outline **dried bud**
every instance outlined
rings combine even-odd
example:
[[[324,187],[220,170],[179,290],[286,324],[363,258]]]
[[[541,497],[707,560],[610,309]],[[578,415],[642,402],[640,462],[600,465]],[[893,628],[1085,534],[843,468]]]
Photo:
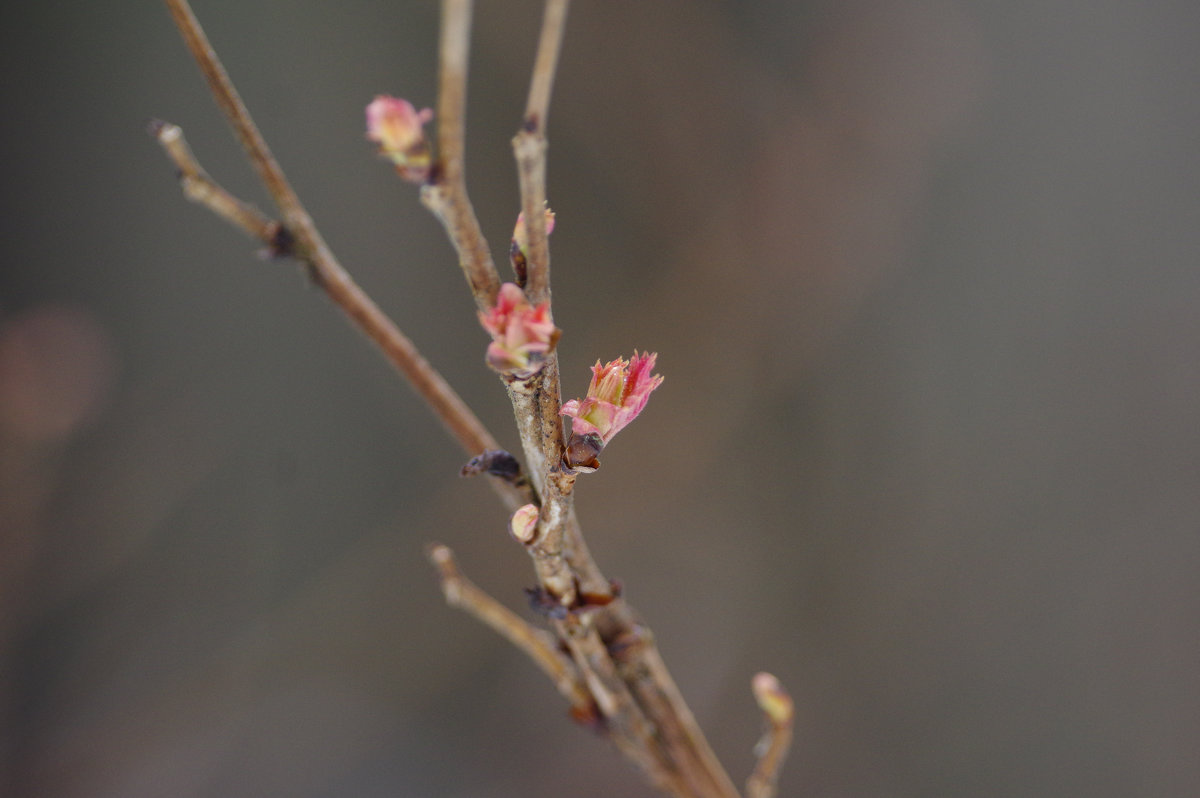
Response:
[[[604,446],[598,435],[592,434],[572,434],[568,440],[564,456],[564,461],[572,470],[584,473],[592,473],[600,467],[598,456]]]
[[[510,453],[501,449],[496,450],[486,450],[469,461],[461,468],[460,475],[464,477],[474,476],[483,472],[498,477],[508,482],[516,484],[522,481],[521,468],[519,461]]]
[[[766,672],[759,672],[753,677],[751,687],[757,703],[773,726],[786,726],[791,724],[794,716],[794,707],[792,699],[784,689],[776,677]]]
[[[406,180],[419,183],[428,177],[432,162],[431,150],[422,127],[433,118],[433,110],[426,108],[418,112],[411,103],[405,100],[380,94],[366,107],[367,138],[379,144],[379,152],[395,164],[397,172]]]
[[[660,375],[650,376],[657,357],[656,353],[639,355],[636,350],[629,362],[621,358],[601,366],[599,360],[592,369],[593,375],[586,398],[582,400],[572,399],[563,405],[561,415],[572,417],[572,438],[594,436],[599,439],[602,448],[643,410],[651,394],[664,380]]]
[[[527,300],[523,292],[516,284],[506,283],[501,286],[495,306],[489,312],[480,314],[481,324],[494,339],[487,349],[486,361],[493,369],[523,379],[533,376],[541,369],[547,356],[557,340],[558,332],[550,318],[549,303],[543,303],[535,308]]]
[[[527,544],[532,542],[535,536],[539,515],[539,508],[533,504],[526,504],[516,510],[510,521],[510,532],[520,543]]]

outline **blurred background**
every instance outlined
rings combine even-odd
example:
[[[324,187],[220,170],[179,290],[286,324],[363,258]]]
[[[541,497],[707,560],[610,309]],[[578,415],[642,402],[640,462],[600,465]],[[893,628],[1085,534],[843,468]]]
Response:
[[[1189,796],[1200,782],[1200,58],[1200,8],[1184,1],[993,3],[978,0],[685,2],[576,3],[549,121],[555,300],[566,395],[583,393],[592,361],[655,349],[666,384],[577,490],[593,552],[655,629],[668,662],[736,782],[748,775],[761,722],[747,687],[757,669],[774,671],[797,699],[798,737],[780,787],[783,796]],[[143,128],[151,116],[181,124],[207,171],[234,192],[269,208],[161,4],[4,4],[0,29],[4,126],[0,269],[0,794],[8,796],[648,796],[653,793],[608,745],[567,721],[561,699],[525,659],[472,619],[445,606],[422,550],[433,539],[450,544],[477,583],[522,612],[532,573],[487,485],[456,476],[465,457],[389,367],[291,263],[257,260],[254,244],[181,196],[170,165]],[[196,10],[282,164],[338,256],[510,448],[517,440],[460,272],[438,225],[363,139],[363,107],[379,92],[435,104],[435,3],[196,0]],[[537,2],[481,3],[475,27],[469,114],[469,186],[495,254],[504,253],[518,205],[509,140],[520,120],[541,12]]]

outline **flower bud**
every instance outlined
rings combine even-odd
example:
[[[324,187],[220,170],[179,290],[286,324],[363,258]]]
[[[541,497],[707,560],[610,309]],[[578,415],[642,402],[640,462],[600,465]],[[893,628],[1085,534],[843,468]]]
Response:
[[[779,727],[791,724],[794,714],[794,706],[791,698],[775,676],[767,672],[759,672],[752,679],[751,687],[757,703],[772,725]]]
[[[531,377],[541,369],[558,336],[558,331],[550,318],[549,303],[545,302],[535,307],[528,302],[523,291],[515,283],[504,283],[500,289],[495,307],[479,316],[482,325],[492,336],[493,340],[487,350],[486,361],[494,370],[523,379]]]
[[[526,504],[516,510],[510,521],[510,531],[514,538],[525,545],[531,543],[535,537],[537,524],[539,519],[539,508],[533,504]]]
[[[593,376],[586,396],[583,400],[573,399],[563,404],[561,415],[572,417],[572,438],[593,437],[599,440],[601,448],[643,410],[651,393],[662,383],[663,377],[651,374],[656,361],[657,353],[639,355],[636,350],[629,361],[619,358],[602,366],[599,361],[592,368]]]
[[[428,177],[432,162],[431,150],[422,126],[433,118],[433,110],[426,108],[418,112],[411,103],[405,100],[380,94],[366,107],[367,139],[378,143],[380,155],[388,158],[395,164],[397,172],[406,180],[419,183]]]
[[[524,218],[523,211],[518,215],[511,242],[509,255],[512,266],[517,277],[517,284],[524,288],[527,272],[527,264],[529,243],[528,238],[528,230]],[[547,206],[545,213],[546,235],[548,236],[553,231],[555,224],[555,214]]]
[[[513,244],[517,250],[527,257],[528,253],[528,232],[522,211],[518,215],[512,238]],[[555,213],[548,207],[544,209],[545,219],[545,228],[547,236],[553,232],[555,225]]]

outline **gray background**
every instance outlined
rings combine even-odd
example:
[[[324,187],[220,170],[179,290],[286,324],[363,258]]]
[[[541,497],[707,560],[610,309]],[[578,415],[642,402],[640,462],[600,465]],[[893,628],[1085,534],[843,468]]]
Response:
[[[1200,422],[1200,190],[1200,10],[1187,2],[579,2],[574,9],[550,122],[555,306],[568,396],[584,391],[591,361],[657,349],[666,383],[578,491],[592,549],[655,628],[683,689],[737,782],[748,773],[760,724],[747,684],[757,669],[775,671],[796,696],[799,731],[780,794],[799,796],[1190,796],[1200,781]],[[561,700],[524,659],[470,619],[445,607],[421,551],[434,538],[452,545],[475,580],[517,609],[532,575],[486,485],[456,478],[463,457],[403,384],[291,264],[256,261],[253,244],[180,196],[169,165],[142,128],[153,115],[181,124],[210,173],[235,191],[267,206],[160,3],[3,4],[0,29],[4,126],[0,296],[0,793],[10,796],[599,796],[652,794],[614,751],[565,719]],[[378,92],[433,104],[436,16],[433,3],[198,0],[196,9],[291,179],[342,261],[511,447],[516,439],[460,274],[439,228],[363,139],[362,107]],[[518,205],[509,142],[520,118],[540,11],[534,2],[481,3],[470,92],[468,181],[494,251],[502,253]]]

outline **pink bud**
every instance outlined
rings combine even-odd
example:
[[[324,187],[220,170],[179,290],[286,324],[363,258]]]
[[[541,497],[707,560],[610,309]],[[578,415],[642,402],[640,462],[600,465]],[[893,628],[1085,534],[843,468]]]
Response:
[[[539,508],[533,504],[526,504],[516,510],[510,521],[510,532],[519,542],[527,544],[533,541],[539,517]]]
[[[504,283],[500,289],[495,307],[479,316],[482,325],[492,336],[493,340],[487,350],[486,361],[493,369],[523,379],[533,376],[541,369],[557,338],[558,332],[550,318],[549,303],[543,303],[535,308],[527,300],[522,290],[515,283]]]
[[[427,178],[432,161],[430,146],[424,135],[423,126],[433,118],[433,111],[427,108],[418,112],[411,103],[405,100],[380,94],[366,107],[367,138],[379,144],[380,154],[392,160],[399,174],[404,178],[413,182],[422,182]]]
[[[528,232],[524,218],[523,211],[518,215],[512,238],[513,243],[516,249],[523,255],[528,257]],[[547,236],[553,232],[555,225],[555,213],[547,207],[544,212],[545,214],[545,227]]]
[[[774,726],[787,726],[792,723],[794,712],[793,700],[782,686],[776,677],[767,672],[759,672],[753,678],[751,683],[752,691],[760,708]]]
[[[572,417],[572,436],[596,436],[603,447],[641,412],[648,401],[650,393],[662,383],[663,378],[657,375],[651,376],[657,357],[656,353],[639,355],[636,350],[629,362],[619,358],[601,367],[599,360],[592,369],[593,374],[586,398],[582,400],[574,399],[563,404],[561,415]]]

